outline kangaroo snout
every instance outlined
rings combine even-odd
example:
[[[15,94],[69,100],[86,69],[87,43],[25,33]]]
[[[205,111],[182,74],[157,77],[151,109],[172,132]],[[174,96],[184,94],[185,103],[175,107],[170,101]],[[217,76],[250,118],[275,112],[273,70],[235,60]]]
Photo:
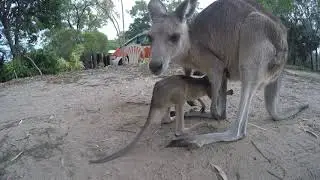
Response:
[[[163,69],[163,63],[160,61],[155,61],[151,60],[149,64],[149,68],[152,73],[156,75],[162,74],[161,73]]]

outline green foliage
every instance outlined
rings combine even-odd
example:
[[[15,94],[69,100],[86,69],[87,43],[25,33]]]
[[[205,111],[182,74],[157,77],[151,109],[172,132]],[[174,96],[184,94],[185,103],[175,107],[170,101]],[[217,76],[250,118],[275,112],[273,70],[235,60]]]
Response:
[[[36,75],[37,72],[34,69],[30,68],[30,67],[27,61],[24,61],[22,57],[16,57],[15,59],[9,62],[6,62],[2,68],[0,75],[0,78],[2,82],[4,82],[15,78],[16,76],[20,78],[25,77]]]
[[[66,1],[64,4],[63,8],[64,10],[62,14],[65,26],[78,31],[82,31],[89,30],[91,31],[96,30],[101,27],[104,21],[101,18],[94,10],[96,10],[96,4],[95,0],[64,0]]]
[[[42,72],[44,74],[56,74],[60,72],[80,70],[84,68],[83,64],[80,60],[80,57],[84,51],[83,45],[77,45],[73,50],[70,56],[70,61],[67,61],[62,58],[58,58],[54,53],[43,50],[39,50],[33,51],[29,53],[24,56],[19,56],[12,60],[13,61],[5,62],[0,68],[0,82],[4,82],[13,79],[17,76],[18,78],[34,76],[40,74],[31,62],[26,56],[33,60],[34,62]]]
[[[98,31],[94,31],[92,32],[84,32],[82,35],[83,40],[82,43],[84,47],[84,53],[93,52],[106,52],[107,50],[108,40],[106,35]]]
[[[167,8],[168,12],[173,12],[178,6],[182,1],[183,3],[183,0],[163,0],[162,2],[164,3]]]
[[[293,0],[259,0],[257,1],[261,4],[268,10],[274,14],[279,16],[288,14],[289,13],[292,11],[294,2]]]
[[[68,68],[69,66],[69,70],[73,71],[76,70],[80,70],[84,68],[84,66],[82,62],[80,60],[81,55],[83,54],[85,49],[83,45],[80,44],[80,45],[75,46],[75,47],[72,52],[70,58]]]
[[[60,71],[59,69],[58,58],[56,55],[51,52],[47,52],[41,49],[42,50],[37,50],[30,53],[29,54],[28,56],[32,59],[42,72],[44,74],[55,74],[59,72]],[[32,69],[32,73],[34,70],[37,74],[38,73],[35,68],[30,61],[29,63],[28,61],[25,57],[24,60],[28,62],[28,69]]]
[[[108,43],[107,50],[114,50],[120,46],[119,41],[115,40],[109,40]]]
[[[14,78],[11,73],[10,73],[8,69],[9,69],[8,64],[9,63],[4,63],[0,68],[0,82],[5,82]]]
[[[60,29],[52,33],[48,39],[51,41],[48,44],[45,48],[53,52],[58,56],[61,57],[66,60],[69,60],[72,52],[76,47],[77,46],[81,44],[84,48],[84,53],[93,52],[106,52],[108,48],[108,39],[106,35],[98,31],[86,32],[81,33],[81,32],[71,29]]]
[[[138,0],[134,2],[136,3],[135,4],[129,12],[129,13],[133,19],[134,17],[134,22],[130,24],[129,29],[129,30],[125,32],[125,35],[127,39],[133,38],[136,35],[150,28],[150,20],[148,12],[147,3],[146,1],[142,0]]]
[[[37,50],[29,53],[24,56],[19,56],[14,59],[6,64],[6,69],[9,74],[9,79],[14,77],[16,72],[16,74],[19,78],[23,77],[27,77],[37,75],[39,75],[39,73],[32,63],[26,56],[33,60],[34,62],[42,72],[44,74],[55,74],[59,72],[58,58],[53,54],[45,51],[43,50]],[[8,76],[8,74],[5,75]]]
[[[114,11],[114,5],[112,0],[85,0],[81,1],[77,0],[21,0],[17,1],[5,0],[0,2],[0,54],[4,52],[6,57],[13,55],[13,60],[4,63],[0,61],[0,80],[5,81],[17,77],[23,77],[36,75],[40,74],[27,57],[31,58],[44,74],[53,74],[63,71],[79,70],[83,68],[83,64],[80,60],[81,55],[89,52],[98,53],[102,52],[105,53],[110,49],[115,49],[119,44],[114,42],[109,45],[107,37],[102,33],[98,32],[97,29],[108,22],[112,16],[115,21],[118,13]],[[35,45],[41,37],[38,33],[42,30],[46,30],[44,34],[46,39],[43,44],[43,50],[34,50]],[[9,47],[9,54],[5,51]]]
[[[65,59],[69,59],[70,56],[72,51],[79,42],[80,44],[80,34],[78,31],[71,29],[60,29],[56,30],[53,30],[48,37],[49,41],[50,41],[46,47],[45,48],[53,52],[59,56]]]
[[[320,68],[319,52],[320,34],[320,4],[319,0],[258,0],[264,7],[270,11],[275,15],[279,16],[288,29],[288,33],[289,55],[288,63],[294,65],[300,65],[305,66],[311,69],[316,70]]]
[[[60,58],[57,60],[58,64],[58,69],[62,72],[67,71],[69,71],[73,68],[70,67],[70,63],[65,60],[66,59]]]
[[[125,35],[127,39],[133,38],[136,35],[150,28],[150,21],[149,14],[147,6],[147,2],[143,0],[135,0],[135,4],[129,12],[129,13],[133,19],[134,17],[134,22],[130,24],[129,29],[129,30],[125,32]],[[173,12],[178,6],[182,1],[183,0],[163,0],[163,2],[167,8],[169,12]],[[198,3],[196,11],[194,16],[197,14],[199,3]]]
[[[38,73],[34,67],[32,66],[31,62],[28,61],[24,58],[20,56],[17,57],[11,61],[11,65],[9,62],[9,70],[12,74],[16,73],[16,74],[19,78],[23,77],[27,77],[31,76],[38,75]]]
[[[54,27],[59,27],[61,20],[61,8],[65,0],[19,0],[18,2],[5,0],[6,1],[0,1],[0,20],[3,27],[2,35],[6,37],[6,44],[10,49],[11,53],[14,57],[18,55],[25,50],[21,43],[22,38],[28,40],[28,45],[30,45],[38,40],[37,37],[37,33],[41,30]]]

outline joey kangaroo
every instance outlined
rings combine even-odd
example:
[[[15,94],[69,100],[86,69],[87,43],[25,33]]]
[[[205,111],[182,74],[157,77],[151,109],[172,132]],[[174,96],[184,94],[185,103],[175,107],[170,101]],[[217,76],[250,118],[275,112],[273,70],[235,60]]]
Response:
[[[182,137],[172,141],[168,146],[174,147],[183,146],[193,146],[200,147],[206,144],[224,141],[236,141],[246,136],[248,116],[249,110],[253,96],[258,88],[264,87],[265,107],[274,120],[281,120],[294,116],[304,109],[308,108],[309,104],[302,104],[296,107],[289,108],[280,113],[278,106],[279,92],[282,72],[287,61],[288,48],[287,39],[287,29],[278,18],[263,9],[263,7],[254,0],[217,0],[203,10],[187,25],[187,19],[193,14],[198,0],[184,0],[172,13],[168,13],[166,8],[160,0],[150,0],[148,4],[148,9],[152,23],[149,34],[152,44],[151,56],[149,66],[150,71],[155,75],[159,75],[166,71],[171,61],[184,67],[199,70],[207,75],[212,85],[210,113],[197,114],[196,116],[206,117],[212,119],[225,119],[223,106],[226,104],[226,98],[227,80],[241,81],[241,94],[237,117],[226,131],[218,133],[212,133],[193,136]],[[229,78],[225,78],[222,74],[225,69],[230,73]]]
[[[139,139],[142,134],[152,121],[156,119],[158,115],[161,115],[162,117],[161,123],[171,123],[172,121],[169,114],[171,105],[175,105],[176,113],[176,124],[175,135],[178,136],[188,133],[193,129],[203,124],[204,123],[199,123],[188,128],[184,127],[184,118],[183,114],[184,110],[183,107],[184,103],[188,100],[193,100],[203,96],[207,96],[211,97],[211,85],[209,80],[207,76],[200,78],[194,78],[189,76],[181,75],[174,75],[163,79],[155,83],[153,90],[150,106],[149,113],[146,122],[137,135],[127,146],[109,156],[96,160],[90,160],[89,163],[103,163],[114,159],[124,154],[133,148],[133,147]],[[226,94],[233,95],[233,90],[229,90]]]
[[[199,76],[203,76],[206,74],[204,74],[199,71],[193,70],[189,68],[184,68],[184,72],[186,76],[192,76],[190,75]],[[200,99],[202,98],[198,98],[197,100],[201,105],[200,113],[204,113],[206,108],[206,107],[205,103]],[[196,106],[195,102],[192,100],[187,100],[187,104],[192,107]],[[221,108],[225,108],[223,109],[224,115],[225,117],[226,115],[226,104]],[[229,90],[227,94],[225,95],[231,95],[233,94],[233,90]],[[170,114],[170,116],[175,116],[175,111],[171,111]],[[228,79],[228,77],[229,75],[227,71],[225,71],[225,74]]]

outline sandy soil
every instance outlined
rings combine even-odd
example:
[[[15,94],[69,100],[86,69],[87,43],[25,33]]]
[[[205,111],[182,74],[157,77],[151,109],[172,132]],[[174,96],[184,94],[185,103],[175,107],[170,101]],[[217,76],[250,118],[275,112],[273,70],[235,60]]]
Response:
[[[134,149],[125,156],[104,164],[88,164],[88,160],[111,153],[121,148],[129,142],[145,121],[148,111],[153,85],[160,78],[151,75],[145,66],[124,66],[120,67],[109,67],[104,69],[52,76],[30,78],[11,81],[0,85],[0,179],[12,180],[17,179],[29,180],[34,179],[67,179],[154,180],[166,179],[171,180],[213,180],[217,179],[213,166],[217,165],[223,169],[230,180],[276,180],[280,179],[307,180],[320,179],[320,140],[315,136],[320,135],[320,75],[292,70],[286,72],[283,81],[281,92],[281,108],[306,102],[310,104],[309,108],[294,118],[279,122],[273,122],[264,107],[263,91],[258,91],[252,103],[248,128],[248,136],[240,141],[229,143],[219,143],[208,145],[198,149],[189,150],[185,148],[164,148],[174,137],[174,124],[160,126],[160,120],[152,123]],[[239,101],[240,87],[239,82],[230,82],[229,87],[233,89],[236,94],[228,97],[228,120],[234,121]],[[197,133],[202,133],[221,129],[228,126],[227,120],[222,123],[212,122],[213,128],[200,128]],[[170,73],[182,73],[177,69],[171,69]],[[204,99],[209,106],[208,97]]]

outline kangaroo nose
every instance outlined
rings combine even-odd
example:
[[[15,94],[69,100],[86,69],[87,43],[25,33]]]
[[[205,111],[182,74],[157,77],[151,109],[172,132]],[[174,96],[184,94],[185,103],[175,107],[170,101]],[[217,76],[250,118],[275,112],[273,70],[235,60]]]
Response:
[[[161,73],[163,65],[162,62],[152,62],[152,60],[149,64],[149,68],[153,74],[158,75]]]

